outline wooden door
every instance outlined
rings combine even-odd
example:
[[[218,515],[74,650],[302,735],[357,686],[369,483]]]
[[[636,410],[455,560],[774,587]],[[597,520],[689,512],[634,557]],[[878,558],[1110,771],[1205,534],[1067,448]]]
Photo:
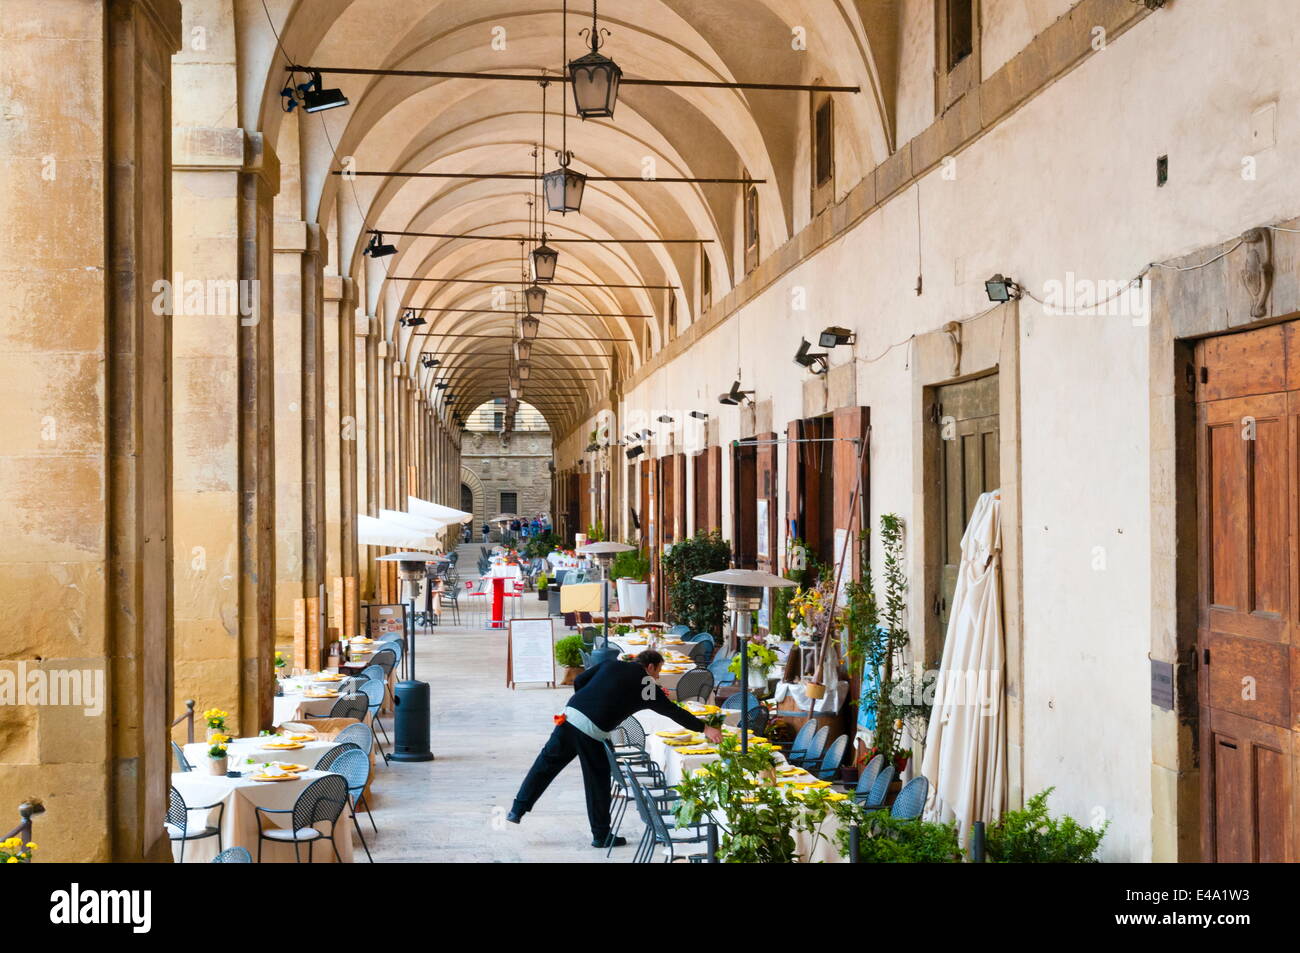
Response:
[[[706,462],[707,510],[703,526],[706,530],[722,532],[722,451],[720,446],[712,446],[705,450]]]
[[[865,528],[870,528],[868,454],[858,452],[869,439],[869,407],[846,407],[835,410],[833,416],[833,434],[836,439],[830,457],[833,473],[834,501],[834,528],[837,534],[846,533],[848,538],[848,560],[843,569],[845,579],[858,579],[861,572],[860,548],[856,543],[859,533]],[[835,561],[841,560],[840,541],[836,540],[834,556]],[[854,499],[855,483],[858,488],[858,500]]]
[[[756,568],[777,574],[779,561],[776,550],[777,524],[781,517],[778,511],[779,499],[779,479],[777,435],[774,431],[758,435],[755,439],[759,441],[755,455],[757,502],[759,506],[756,513]]]
[[[938,547],[937,590],[932,599],[931,611],[936,620],[936,638],[930,641],[938,659],[941,655],[961,558],[961,540],[979,495],[1000,487],[998,374],[938,387],[930,411],[931,425],[938,429],[938,438],[934,443],[937,455],[933,471],[936,478]]]
[[[753,569],[757,567],[756,505],[758,494],[757,471],[757,447],[741,445],[732,448],[732,516],[733,560],[737,568]]]
[[[680,540],[687,538],[687,505],[688,501],[686,484],[687,474],[687,459],[685,453],[677,453],[670,459],[673,472],[673,481],[676,491],[672,514],[672,521],[674,528],[674,540]]]
[[[1296,630],[1300,562],[1296,552],[1300,394],[1300,354],[1294,323],[1201,341],[1196,350],[1199,564],[1198,645],[1201,667],[1198,679],[1202,760],[1202,847],[1204,860],[1227,862],[1290,861],[1297,859],[1296,832],[1294,721]]]
[[[692,524],[690,528],[692,532],[706,531],[710,528],[708,512],[709,489],[708,458],[708,449],[695,453],[691,460],[693,491]]]

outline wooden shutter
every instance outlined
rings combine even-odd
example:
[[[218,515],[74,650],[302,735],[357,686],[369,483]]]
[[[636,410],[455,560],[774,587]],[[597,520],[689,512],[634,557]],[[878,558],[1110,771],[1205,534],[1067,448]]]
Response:
[[[779,477],[777,434],[773,432],[758,434],[755,439],[761,442],[756,448],[755,461],[756,471],[757,499],[765,502],[767,506],[767,527],[764,540],[757,540],[756,565],[767,572],[776,572],[779,564],[776,547],[777,534],[776,529],[781,517],[778,511],[779,499]],[[766,555],[762,555],[765,547]]]
[[[869,430],[870,410],[865,407],[846,407],[835,410],[833,417],[833,434],[836,439],[831,456],[834,492],[834,528],[848,532],[849,560],[843,569],[847,578],[857,579],[861,572],[857,536],[864,528],[862,514],[866,514],[866,528],[870,528],[868,454],[862,454],[859,475],[859,448],[866,445]],[[853,499],[853,491],[860,474],[859,499],[856,504]],[[835,554],[836,561],[841,557],[838,545]],[[861,444],[847,442],[855,437]]]

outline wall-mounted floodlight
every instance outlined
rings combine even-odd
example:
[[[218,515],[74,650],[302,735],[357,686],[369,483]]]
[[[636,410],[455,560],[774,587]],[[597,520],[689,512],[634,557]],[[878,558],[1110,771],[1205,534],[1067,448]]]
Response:
[[[824,329],[819,335],[819,346],[826,348],[831,348],[856,342],[856,334],[848,329],[835,326]]]
[[[795,363],[810,370],[815,374],[825,374],[828,367],[828,356],[824,353],[810,353],[810,343],[805,339],[801,339],[801,344],[794,357]]]
[[[1021,298],[1021,288],[1016,282],[998,273],[985,282],[986,292],[990,301],[996,303],[1003,303],[1013,299]]]

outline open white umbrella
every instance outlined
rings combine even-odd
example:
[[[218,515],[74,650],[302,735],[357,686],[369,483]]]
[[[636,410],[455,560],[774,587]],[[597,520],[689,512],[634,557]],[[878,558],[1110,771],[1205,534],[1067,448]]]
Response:
[[[1004,683],[1004,648],[1001,609],[1000,560],[1000,491],[981,494],[962,538],[962,552],[950,618],[925,745],[922,772],[933,784],[933,797],[926,814],[927,819],[945,822],[956,819],[961,840],[965,844],[973,821],[992,823],[1002,814],[1006,793],[1006,733]]]
[[[471,521],[475,516],[471,513],[428,501],[412,496],[408,496],[408,510],[412,515],[442,520],[448,523],[465,523]]]

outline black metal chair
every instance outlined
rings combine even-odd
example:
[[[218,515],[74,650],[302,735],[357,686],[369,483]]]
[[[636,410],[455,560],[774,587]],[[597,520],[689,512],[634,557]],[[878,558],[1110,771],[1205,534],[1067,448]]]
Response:
[[[309,713],[304,714],[306,719],[336,718],[351,718],[357,721],[363,721],[367,711],[369,702],[366,695],[359,693],[353,693],[342,696],[336,700],[329,714],[325,716],[313,715]]]
[[[708,669],[696,669],[687,672],[680,677],[674,690],[675,700],[679,703],[689,700],[695,700],[706,704],[713,690],[713,675]]]
[[[369,861],[374,863],[356,816],[357,803],[365,804],[365,788],[370,778],[370,762],[368,757],[358,749],[353,749],[340,754],[329,770],[345,778],[354,826]],[[366,803],[366,809],[376,834],[377,829],[370,806]]]
[[[347,782],[341,774],[328,774],[311,782],[299,796],[292,809],[272,810],[255,805],[255,815],[259,824],[258,862],[261,863],[263,841],[268,840],[278,843],[293,843],[296,862],[301,863],[299,844],[307,843],[309,847],[309,863],[311,863],[313,846],[317,840],[328,839],[338,861],[342,862],[333,836],[338,817],[349,802]],[[291,814],[291,828],[264,827],[263,816]],[[330,835],[319,830],[316,825],[325,822],[330,824]]]
[[[336,738],[335,746],[323,754],[314,766],[312,770],[323,771],[331,771],[335,769],[331,766],[347,751],[359,751],[368,758],[368,753],[358,745],[352,742],[338,742]]]
[[[928,795],[928,780],[923,776],[918,776],[911,779],[903,786],[890,809],[891,816],[898,819],[919,819],[923,813]]]
[[[635,773],[629,773],[627,777],[646,831],[633,857],[633,862],[647,863],[652,862],[655,846],[662,846],[666,852],[665,862],[670,863],[676,859],[677,848],[683,845],[702,844],[707,841],[707,832],[704,826],[699,824],[686,828],[669,828],[664,816],[656,802]],[[695,862],[705,859],[703,850],[688,854],[691,861]]]
[[[215,836],[218,841],[218,854],[222,849],[221,823],[223,818],[225,802],[221,801],[203,806],[188,806],[179,791],[173,785],[169,791],[169,802],[165,827],[170,840],[181,844],[179,862],[183,863],[186,843]],[[191,811],[210,811],[217,808],[216,825],[208,824],[206,815],[203,825],[196,829],[191,826],[189,815]]]
[[[379,717],[379,711],[385,701],[387,693],[387,686],[385,681],[374,679],[369,679],[361,685],[361,691],[368,699],[368,710],[371,716],[371,728],[373,733],[376,726],[383,731],[385,740],[391,745],[391,740],[387,734],[386,728],[382,723]],[[389,755],[375,733],[375,740],[386,763],[389,761]]]
[[[172,751],[176,761],[178,772],[184,773],[193,771],[193,765],[189,762],[180,745],[172,740],[171,745]]]
[[[210,863],[252,863],[252,855],[247,849],[241,846],[235,846],[221,851]]]

